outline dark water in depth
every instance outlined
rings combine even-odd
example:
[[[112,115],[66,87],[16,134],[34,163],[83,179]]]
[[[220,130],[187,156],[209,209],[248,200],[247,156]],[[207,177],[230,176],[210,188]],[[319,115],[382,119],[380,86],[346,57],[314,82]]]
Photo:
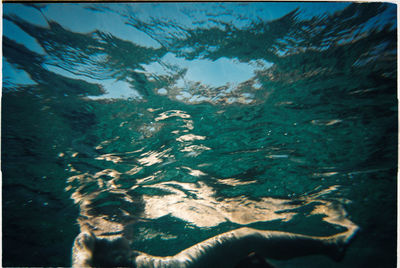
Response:
[[[214,235],[243,226],[316,235],[329,235],[344,230],[323,220],[324,204],[333,203],[343,206],[350,220],[362,228],[348,249],[344,260],[337,263],[323,256],[313,256],[284,261],[271,261],[279,267],[394,267],[396,262],[397,164],[397,71],[396,6],[383,4],[312,3],[193,4],[40,4],[36,5],[4,4],[2,123],[3,235],[3,266],[69,266],[72,242],[79,231],[79,224],[89,224],[105,236],[129,235],[133,241],[132,248],[156,255],[171,255]]]

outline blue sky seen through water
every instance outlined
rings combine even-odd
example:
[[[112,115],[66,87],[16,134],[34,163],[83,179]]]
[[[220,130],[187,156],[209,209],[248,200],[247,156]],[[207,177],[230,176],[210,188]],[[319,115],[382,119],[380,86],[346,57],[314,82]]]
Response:
[[[115,36],[142,46],[159,48],[160,44],[146,34],[127,24],[119,12],[123,14],[128,12],[142,18],[150,17],[170,18],[190,28],[193,27],[192,13],[201,15],[195,18],[199,21],[207,21],[208,17],[203,15],[201,11],[218,14],[222,12],[224,21],[241,25],[237,17],[252,18],[258,18],[264,21],[274,20],[298,8],[301,10],[300,18],[309,18],[322,14],[329,14],[348,6],[348,3],[332,3],[327,2],[318,4],[312,3],[226,3],[222,5],[215,3],[169,3],[165,4],[151,3],[143,3],[134,5],[114,4],[98,4],[97,7],[108,8],[100,12],[87,8],[87,4],[51,4],[36,8],[20,4],[4,5],[4,14],[24,14],[23,18],[32,23],[44,27],[48,26],[46,20],[52,20],[56,21],[69,30],[80,33],[89,33],[99,29],[105,32],[110,32]],[[229,83],[238,84],[251,78],[254,72],[254,65],[236,62],[228,59],[222,59],[215,61],[210,61],[205,59],[187,60],[168,53],[164,58],[168,63],[175,64],[188,68],[186,80],[196,82],[200,81],[206,85],[216,87],[223,86]],[[107,91],[106,95],[97,98],[139,98],[139,93],[126,82],[106,79],[96,81]],[[34,39],[10,21],[4,20],[4,35],[27,47],[38,54],[46,53]],[[3,72],[6,80],[11,80],[15,83],[27,84],[34,83],[25,73],[18,71],[11,65],[5,64]],[[80,78],[80,76],[48,65],[49,70],[71,78]],[[148,71],[162,72],[161,68],[153,66],[143,66]],[[273,64],[265,62],[263,68],[267,67]],[[40,7],[46,15],[46,19],[40,11]],[[185,81],[180,81],[179,86],[184,85]],[[220,20],[221,15],[217,15]]]

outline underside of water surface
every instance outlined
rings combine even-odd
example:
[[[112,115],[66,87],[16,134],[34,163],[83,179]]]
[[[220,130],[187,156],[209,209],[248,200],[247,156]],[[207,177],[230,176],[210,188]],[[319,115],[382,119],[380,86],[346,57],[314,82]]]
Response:
[[[396,267],[397,189],[397,5],[384,3],[322,2],[318,3],[226,2],[221,3],[115,3],[3,4],[3,66],[1,155],[2,159],[3,251],[3,266],[70,266],[73,241],[80,232],[89,228],[97,237],[109,240],[126,236],[132,249],[158,256],[170,256],[213,236],[242,227],[326,237],[342,232],[352,224],[361,227],[341,261],[334,261],[322,255],[305,256],[288,260],[268,260],[277,267]]]

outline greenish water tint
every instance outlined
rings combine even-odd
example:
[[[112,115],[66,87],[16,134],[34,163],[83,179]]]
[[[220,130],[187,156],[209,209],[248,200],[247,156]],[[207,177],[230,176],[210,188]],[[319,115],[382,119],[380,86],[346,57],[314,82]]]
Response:
[[[362,228],[349,248],[343,261],[336,263],[323,256],[304,257],[286,261],[270,261],[279,267],[394,267],[396,262],[397,148],[397,21],[395,5],[380,3],[363,4],[339,3],[286,3],[128,4],[11,4],[4,4],[2,123],[3,232],[3,266],[70,266],[72,242],[81,227],[89,225],[100,236],[111,237],[124,235],[132,240],[132,249],[163,256],[174,254],[209,237],[243,226],[315,235],[328,235],[342,231],[342,227],[324,219],[330,215],[332,206],[346,209],[347,218]]]

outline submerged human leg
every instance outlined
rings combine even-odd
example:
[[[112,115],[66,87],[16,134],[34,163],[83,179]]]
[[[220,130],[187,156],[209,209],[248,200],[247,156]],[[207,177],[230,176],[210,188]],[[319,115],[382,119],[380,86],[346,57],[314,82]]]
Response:
[[[134,261],[137,267],[233,267],[242,259],[252,252],[256,252],[264,257],[276,259],[288,259],[307,255],[320,254],[326,255],[336,260],[339,255],[343,252],[342,248],[347,244],[359,228],[355,226],[347,231],[336,235],[325,237],[319,237],[276,231],[265,231],[245,227],[216,236],[199,243],[171,257],[155,257],[142,253],[137,256]]]

